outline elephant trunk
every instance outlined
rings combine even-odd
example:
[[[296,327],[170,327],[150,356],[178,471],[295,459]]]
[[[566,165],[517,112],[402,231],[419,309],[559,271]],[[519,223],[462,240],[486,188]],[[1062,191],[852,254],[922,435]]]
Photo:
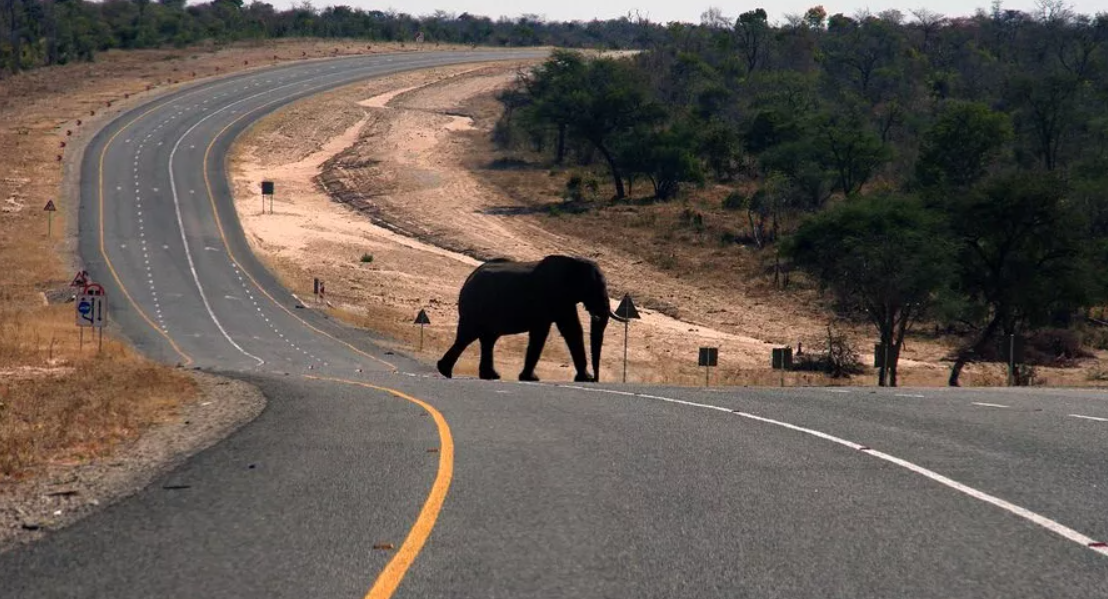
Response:
[[[599,381],[601,354],[605,331],[609,318],[608,312],[602,311],[598,315],[594,315],[591,321],[590,332],[590,340],[593,370],[594,374],[594,381]]]

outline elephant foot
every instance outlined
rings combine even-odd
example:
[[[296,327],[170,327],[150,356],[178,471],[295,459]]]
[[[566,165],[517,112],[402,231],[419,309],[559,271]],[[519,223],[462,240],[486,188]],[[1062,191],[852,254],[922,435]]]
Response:
[[[452,367],[447,366],[444,360],[437,361],[437,369],[440,374],[446,378],[452,378]]]
[[[596,382],[596,378],[592,377],[587,373],[578,373],[575,377],[574,382]]]
[[[519,381],[528,382],[539,382],[540,378],[532,372],[528,373],[520,373],[519,377]]]
[[[479,371],[479,377],[484,380],[498,380],[502,377],[494,370],[489,370],[487,371]]]

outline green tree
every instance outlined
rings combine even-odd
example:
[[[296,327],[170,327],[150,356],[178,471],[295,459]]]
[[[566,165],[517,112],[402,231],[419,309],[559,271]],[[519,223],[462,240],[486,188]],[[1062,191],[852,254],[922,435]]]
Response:
[[[747,74],[751,73],[761,64],[765,62],[765,56],[767,52],[767,44],[771,36],[771,28],[768,22],[768,16],[764,9],[759,8],[741,14],[736,21],[734,31],[738,49],[744,60]]]
[[[580,53],[558,50],[549,59],[521,79],[531,103],[525,112],[526,118],[540,125],[553,125],[557,131],[556,154],[555,163],[560,164],[564,162],[567,129],[575,116],[573,112],[576,108],[574,94],[584,86],[587,66]]]
[[[914,198],[896,195],[854,197],[808,219],[787,242],[783,249],[799,268],[810,274],[826,289],[832,292],[841,311],[864,313],[877,330],[882,343],[892,348],[887,377],[884,368],[879,375],[878,385],[897,386],[897,361],[904,338],[912,323],[919,319],[945,284],[951,272],[951,247],[943,235],[939,219]]]
[[[836,174],[836,189],[849,196],[859,192],[864,185],[891,156],[889,148],[883,143],[866,120],[857,111],[849,110],[841,114],[831,114],[819,120],[816,142],[824,164]]]
[[[965,188],[971,186],[985,175],[988,167],[997,158],[1012,135],[1011,125],[1007,116],[992,110],[985,104],[953,100],[945,102],[935,122],[923,136],[920,153],[916,166],[916,177],[920,184],[926,187],[946,187]]]
[[[978,358],[1000,333],[1014,334],[1020,326],[1032,327],[1046,323],[1053,314],[1070,312],[1090,301],[1094,281],[1088,265],[1088,240],[1083,234],[1087,229],[1085,216],[1067,196],[1067,186],[1058,177],[1042,173],[1007,175],[991,180],[971,192],[951,196],[946,205],[952,232],[959,245],[955,291],[960,301],[953,316],[977,329],[975,337],[960,349],[951,370],[949,384],[956,387],[965,364]]]
[[[569,123],[570,132],[591,144],[605,158],[616,192],[616,198],[625,198],[623,178],[614,150],[618,138],[637,128],[660,122],[665,116],[660,106],[651,101],[641,75],[629,62],[602,58],[588,62],[582,86],[573,90],[567,99],[572,117]]]

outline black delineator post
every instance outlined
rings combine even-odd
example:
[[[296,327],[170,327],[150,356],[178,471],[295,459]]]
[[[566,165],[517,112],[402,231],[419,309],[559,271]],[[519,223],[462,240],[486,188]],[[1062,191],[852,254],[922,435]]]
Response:
[[[268,196],[270,202],[270,213],[273,214],[273,205],[274,183],[271,181],[261,181],[262,195],[262,214],[265,214],[265,201]]]
[[[629,325],[630,319],[624,321],[625,329],[623,359],[623,365],[622,382],[626,384],[627,380],[628,347]]]
[[[710,375],[711,367],[718,365],[718,348],[710,347],[701,347],[699,350],[698,366],[705,367],[705,385],[706,387],[710,386]]]
[[[424,327],[430,324],[429,318],[424,309],[421,309],[418,314],[414,322],[416,324],[420,326],[420,338],[418,351],[422,352],[424,341]]]
[[[792,363],[792,349],[790,345],[785,347],[771,349],[771,365],[774,370],[780,370],[780,386],[784,388],[784,371],[791,369]]]
[[[623,373],[622,382],[627,383],[628,351],[629,329],[629,323],[631,319],[641,319],[639,313],[629,293],[625,294],[615,312],[615,315],[623,318],[625,327],[623,365]]]

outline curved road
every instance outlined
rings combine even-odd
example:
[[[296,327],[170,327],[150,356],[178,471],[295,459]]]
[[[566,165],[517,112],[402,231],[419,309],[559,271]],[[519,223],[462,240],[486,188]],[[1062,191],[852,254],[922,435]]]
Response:
[[[361,57],[303,63],[236,75],[169,95],[122,115],[95,137],[83,163],[80,212],[82,254],[95,278],[107,282],[114,318],[139,348],[163,361],[210,368],[257,383],[270,401],[260,418],[134,496],[37,543],[0,555],[0,597],[20,597],[806,597],[1108,597],[1107,501],[1108,400],[1098,392],[826,389],[673,389],[444,380],[404,357],[386,354],[366,334],[343,327],[299,305],[249,253],[232,206],[222,162],[235,135],[280,105],[338,85],[395,71],[461,62],[535,55],[527,52],[464,52]]]

